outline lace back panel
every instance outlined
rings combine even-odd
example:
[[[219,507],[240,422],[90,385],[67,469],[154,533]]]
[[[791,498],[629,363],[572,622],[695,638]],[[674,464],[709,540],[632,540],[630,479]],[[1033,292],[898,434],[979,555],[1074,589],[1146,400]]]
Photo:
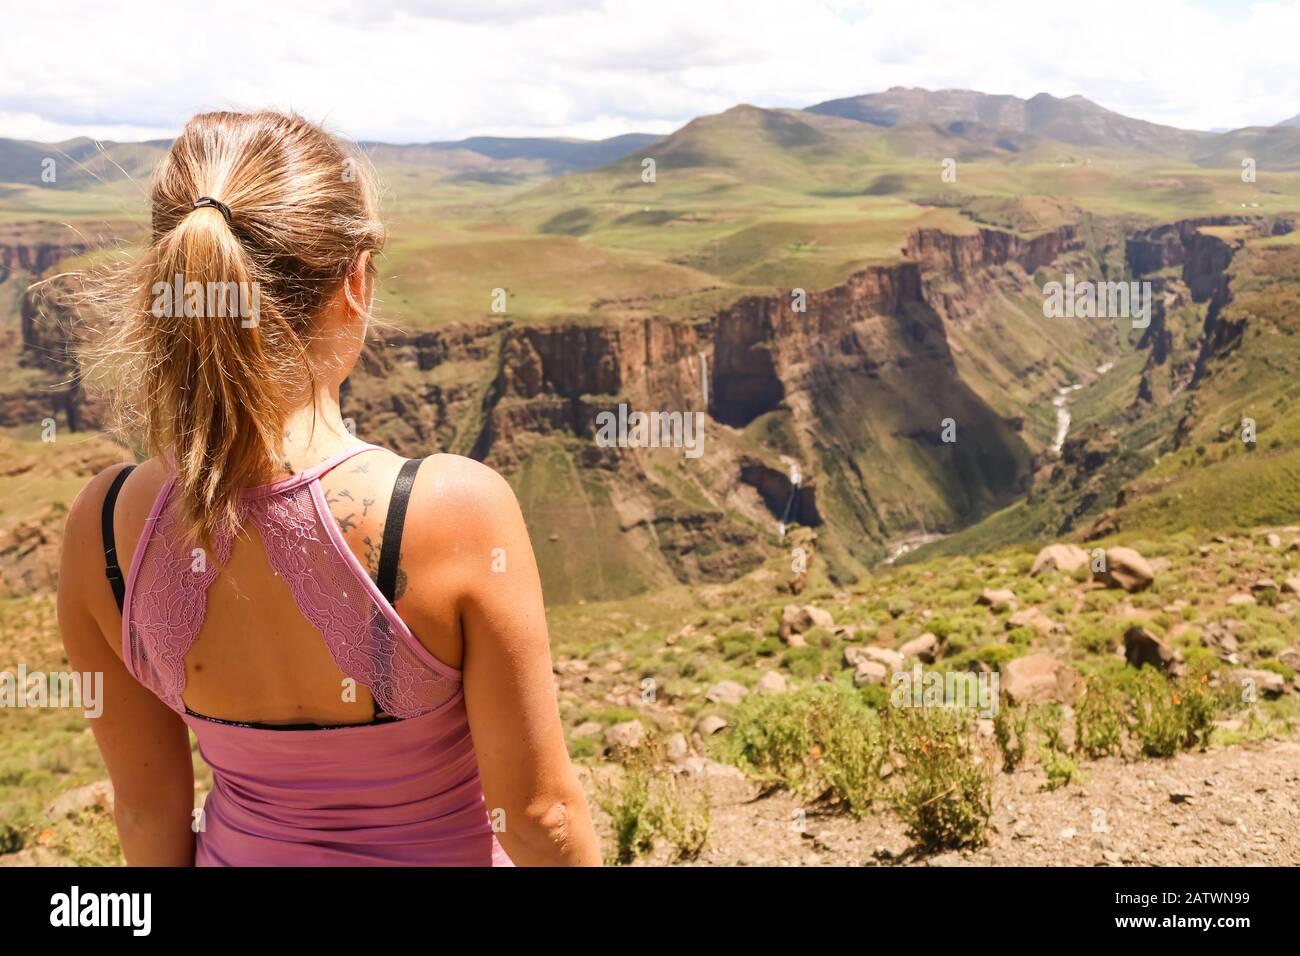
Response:
[[[320,476],[346,458],[375,446],[356,447],[294,478],[245,492],[239,506],[241,527],[257,528],[269,563],[288,586],[302,615],[319,631],[333,660],[342,672],[370,690],[380,708],[394,717],[409,718],[429,713],[452,700],[460,690],[460,673],[441,662],[419,643],[378,590],[346,544],[329,510],[319,483]],[[224,568],[231,551],[230,535],[216,536],[210,554],[197,551],[184,542],[170,501],[174,482],[169,481],[161,490],[142,533],[128,577],[123,620],[123,655],[132,674],[176,712],[185,713],[186,656],[203,626],[208,588]]]

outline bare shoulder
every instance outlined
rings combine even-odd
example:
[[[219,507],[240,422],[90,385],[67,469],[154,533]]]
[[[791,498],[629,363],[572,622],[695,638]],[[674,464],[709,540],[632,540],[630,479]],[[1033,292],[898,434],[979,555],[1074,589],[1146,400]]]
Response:
[[[428,457],[420,471],[419,484],[424,491],[436,497],[441,497],[467,504],[479,503],[492,504],[503,499],[514,500],[513,492],[505,478],[489,466],[476,460],[455,454],[441,453]]]
[[[60,577],[60,598],[65,600],[75,597],[78,603],[86,601],[94,608],[111,600],[111,593],[102,571],[104,557],[101,519],[104,502],[113,483],[131,463],[121,462],[106,467],[93,476],[77,495],[69,509],[64,528]],[[154,458],[136,467],[120,490],[115,510],[123,510],[128,500],[144,499],[144,486],[151,489],[149,501],[165,477],[163,466]],[[71,589],[67,585],[76,582],[77,587]]]
[[[106,467],[91,478],[78,494],[69,509],[66,523],[64,543],[65,550],[83,544],[74,533],[87,529],[92,530],[97,541],[99,536],[102,508],[110,488],[116,478],[133,463],[121,462]],[[165,478],[162,464],[156,459],[151,459],[136,466],[128,481],[133,484],[145,484],[155,487]],[[119,492],[119,501],[126,498],[126,483]]]
[[[521,522],[518,503],[511,485],[497,471],[478,461],[458,455],[444,453],[430,456],[421,468],[413,492],[408,521],[413,522],[435,537],[453,537],[472,540],[498,533]]]

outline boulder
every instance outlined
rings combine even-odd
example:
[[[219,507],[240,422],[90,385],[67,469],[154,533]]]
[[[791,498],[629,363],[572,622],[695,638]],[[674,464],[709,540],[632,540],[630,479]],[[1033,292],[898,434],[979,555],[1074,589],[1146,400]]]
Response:
[[[1228,597],[1226,603],[1230,606],[1245,606],[1252,605],[1257,603],[1256,599],[1252,594],[1244,593],[1236,593]]]
[[[1300,595],[1300,577],[1291,577],[1284,579],[1281,590],[1284,592]]]
[[[1125,659],[1130,666],[1137,667],[1147,664],[1165,672],[1176,673],[1181,672],[1181,660],[1178,653],[1157,636],[1141,625],[1135,625],[1128,628],[1124,636]]]
[[[1284,665],[1296,671],[1300,671],[1300,650],[1293,647],[1283,650],[1277,654],[1277,660]]]
[[[1252,592],[1259,593],[1278,590],[1278,586],[1276,582],[1269,578],[1261,578],[1251,583],[1251,588]]]
[[[1140,591],[1150,586],[1154,579],[1154,571],[1146,559],[1133,549],[1122,547],[1109,548],[1105,553],[1104,570],[1093,570],[1093,578],[1109,588],[1122,588],[1128,592]]]
[[[904,655],[899,651],[889,648],[877,646],[867,646],[862,648],[862,654],[865,659],[873,660],[883,665],[891,671],[901,670],[904,664]]]
[[[888,678],[888,672],[884,665],[872,660],[862,660],[856,665],[852,681],[857,688],[866,685],[884,685]]]
[[[1012,702],[1019,705],[1053,703],[1074,704],[1081,684],[1081,677],[1075,669],[1050,654],[1040,653],[1013,659],[1003,666],[1000,676],[1000,688]]]
[[[789,646],[802,646],[806,644],[801,635],[818,626],[831,629],[835,626],[830,613],[813,605],[786,605],[783,609],[779,629],[779,635]]]
[[[1215,653],[1218,658],[1230,664],[1236,664],[1239,645],[1237,638],[1229,629],[1219,622],[1210,622],[1205,625],[1201,632],[1201,645]]]
[[[666,742],[666,756],[669,761],[675,763],[685,759],[690,755],[689,747],[684,735],[678,732],[671,735]]]
[[[1057,624],[1036,607],[1028,607],[1013,614],[1007,619],[1006,626],[1008,630],[1021,627],[1032,628],[1042,635],[1050,634],[1056,629]]]
[[[114,790],[111,782],[107,780],[92,783],[82,787],[66,791],[58,796],[47,809],[47,816],[55,818],[63,818],[88,810],[100,810],[112,815],[114,803]]]
[[[705,692],[706,699],[714,703],[733,705],[739,704],[749,693],[747,688],[735,681],[725,680],[714,685]]]
[[[787,689],[786,678],[780,672],[773,670],[768,670],[760,677],[756,684],[755,691],[761,695],[768,695],[784,693]]]
[[[699,719],[694,727],[694,731],[703,737],[707,737],[715,734],[729,726],[727,720],[717,715],[708,715]]]
[[[1265,540],[1268,547],[1275,549],[1280,549],[1282,545],[1281,535],[1274,533],[1268,533]]]
[[[1089,563],[1089,555],[1087,551],[1077,546],[1068,544],[1052,544],[1041,549],[1035,559],[1030,572],[1031,576],[1055,571],[1067,574],[1071,574],[1080,568],[1086,567]]]
[[[913,657],[917,658],[924,663],[931,664],[935,661],[939,653],[939,640],[934,634],[927,632],[901,646],[898,651],[905,659]]]
[[[612,725],[605,730],[605,742],[608,747],[617,750],[634,749],[640,745],[644,737],[645,729],[639,720],[632,720]]]
[[[1007,589],[984,589],[977,600],[977,604],[989,607],[994,611],[1013,610],[1017,607],[1018,602],[1014,592]]]

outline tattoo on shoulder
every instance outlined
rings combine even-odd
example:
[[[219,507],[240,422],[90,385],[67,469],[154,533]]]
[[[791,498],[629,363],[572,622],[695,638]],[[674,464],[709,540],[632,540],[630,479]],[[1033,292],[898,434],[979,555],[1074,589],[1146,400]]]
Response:
[[[404,595],[407,589],[407,585],[408,581],[406,571],[401,567],[402,557],[399,553],[399,559],[394,594],[394,603],[400,600]]]
[[[377,581],[378,571],[378,549],[375,545],[370,536],[363,537],[362,543],[365,550],[365,564],[367,572],[371,579]]]

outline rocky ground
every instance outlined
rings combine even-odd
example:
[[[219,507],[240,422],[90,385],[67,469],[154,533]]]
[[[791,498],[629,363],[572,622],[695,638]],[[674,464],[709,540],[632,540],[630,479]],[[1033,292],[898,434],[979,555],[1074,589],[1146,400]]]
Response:
[[[1085,764],[1083,781],[1052,791],[1043,790],[1044,776],[1034,768],[997,776],[989,845],[978,850],[927,855],[916,851],[902,824],[884,807],[862,820],[804,804],[785,791],[764,792],[734,769],[717,764],[706,770],[712,807],[708,845],[696,862],[675,860],[668,847],[660,845],[640,863],[718,866],[1210,866],[1300,866],[1300,742],[1287,740],[1212,749],[1204,753],[1185,753],[1168,760],[1128,762],[1113,757]]]

